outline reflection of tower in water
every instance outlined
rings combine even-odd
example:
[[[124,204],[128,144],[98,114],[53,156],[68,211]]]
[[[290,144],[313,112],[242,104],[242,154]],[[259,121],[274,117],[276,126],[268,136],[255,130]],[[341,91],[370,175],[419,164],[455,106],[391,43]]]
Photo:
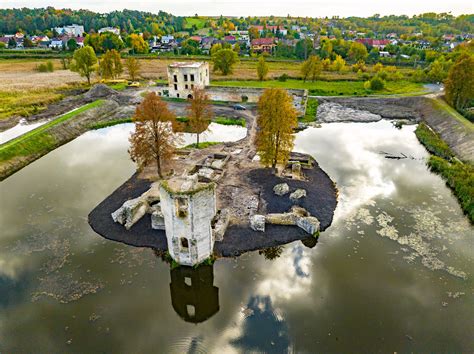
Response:
[[[213,266],[206,265],[202,265],[195,269],[191,267],[183,266],[178,267],[170,271],[171,279],[170,287],[172,304],[173,308],[182,319],[187,322],[196,323],[203,322],[211,317],[219,311],[219,307],[218,288],[213,285],[214,276],[213,275]]]

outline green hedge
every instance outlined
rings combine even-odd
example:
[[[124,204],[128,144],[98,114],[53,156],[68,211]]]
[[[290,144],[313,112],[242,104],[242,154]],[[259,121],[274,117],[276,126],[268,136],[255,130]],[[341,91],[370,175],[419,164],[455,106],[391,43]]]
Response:
[[[416,136],[419,140],[432,155],[429,159],[427,163],[431,171],[440,174],[447,184],[452,190],[459,202],[464,212],[472,223],[474,223],[474,165],[467,163],[463,163],[454,158],[454,154],[446,143],[424,123],[420,123],[415,131]]]
[[[454,154],[446,143],[433,131],[423,122],[418,125],[415,131],[416,136],[429,152],[437,156],[448,160],[455,156]]]
[[[473,224],[474,222],[474,166],[455,161],[451,162],[437,156],[431,156],[428,162],[430,170],[441,175],[445,180],[447,185],[452,189],[454,194],[459,201],[464,212]]]

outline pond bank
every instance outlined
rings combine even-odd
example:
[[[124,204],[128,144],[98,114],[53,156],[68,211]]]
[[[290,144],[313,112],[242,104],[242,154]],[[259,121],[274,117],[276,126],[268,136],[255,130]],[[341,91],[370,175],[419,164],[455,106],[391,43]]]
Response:
[[[446,103],[441,98],[434,95],[428,96],[398,97],[318,97],[319,104],[318,111],[318,122],[331,122],[340,121],[362,122],[377,121],[381,119],[406,119],[414,122],[425,121],[449,146],[460,160],[474,162],[474,125],[448,107]]]

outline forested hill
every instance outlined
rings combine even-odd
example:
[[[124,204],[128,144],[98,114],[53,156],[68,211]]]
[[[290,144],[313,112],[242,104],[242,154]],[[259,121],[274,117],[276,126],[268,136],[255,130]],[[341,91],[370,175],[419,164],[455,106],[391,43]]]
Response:
[[[182,17],[176,17],[161,11],[154,13],[130,10],[116,11],[104,14],[100,14],[87,10],[56,9],[52,7],[42,9],[30,9],[26,8],[18,9],[0,9],[0,33],[14,33],[21,31],[32,34],[39,33],[55,27],[73,24],[84,25],[85,31],[88,32],[92,29],[96,30],[103,27],[118,27],[130,33],[137,31],[143,32],[147,30],[151,32],[152,24],[158,25],[162,31],[170,33],[184,29],[185,19]]]
[[[446,33],[453,34],[474,33],[474,14],[456,16],[445,13],[428,13],[412,16],[384,16],[374,15],[366,18],[356,17],[341,18],[337,17],[329,18],[296,18],[256,17],[236,18],[210,17],[190,18],[176,16],[160,11],[156,13],[130,10],[117,11],[101,14],[86,10],[56,9],[52,7],[36,9],[23,8],[19,9],[0,9],[0,34],[11,34],[20,31],[30,34],[43,34],[55,27],[73,24],[83,25],[86,32],[104,27],[118,27],[124,32],[129,33],[148,32],[154,34],[174,33],[184,30],[192,31],[204,27],[231,29],[237,27],[241,29],[246,29],[251,25],[278,24],[287,27],[297,24],[305,27],[314,32],[326,31],[337,36],[338,32],[348,30],[364,32],[370,35],[374,33],[383,34],[394,33],[398,35],[414,33],[421,33],[425,36],[438,37]]]

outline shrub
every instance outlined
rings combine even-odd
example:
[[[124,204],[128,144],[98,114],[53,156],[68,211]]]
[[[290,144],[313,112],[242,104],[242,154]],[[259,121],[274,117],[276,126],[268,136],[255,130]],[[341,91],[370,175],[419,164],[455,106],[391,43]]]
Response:
[[[45,62],[47,63],[42,63],[37,66],[37,71],[42,72],[53,72],[54,70],[54,66],[52,62],[50,61]]]
[[[378,91],[383,90],[385,87],[385,81],[381,78],[379,76],[375,76],[368,82],[370,83],[369,86],[371,90]]]
[[[47,65],[44,63],[40,64],[37,67],[37,71],[42,72],[47,72],[48,70]]]
[[[289,78],[289,76],[286,73],[282,74],[282,75],[278,77],[278,80],[281,82],[286,82]]]
[[[46,63],[47,71],[49,72],[53,72],[54,70],[54,66],[52,61],[47,61]]]

